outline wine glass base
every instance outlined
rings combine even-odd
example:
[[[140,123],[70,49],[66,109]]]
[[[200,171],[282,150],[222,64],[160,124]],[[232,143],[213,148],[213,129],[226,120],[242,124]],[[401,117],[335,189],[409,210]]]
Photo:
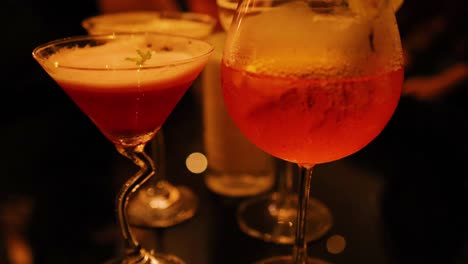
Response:
[[[123,257],[110,260],[104,263],[107,264],[187,264],[182,260],[174,255],[166,254],[161,254],[149,253],[141,249],[140,255],[131,257]]]
[[[207,188],[214,193],[222,196],[233,197],[243,197],[257,195],[265,192],[271,189],[274,184],[274,175],[267,173],[256,174],[244,173],[226,173],[214,171],[205,173],[205,178],[204,178]]]
[[[150,227],[159,228],[172,226],[192,218],[198,209],[198,198],[189,188],[182,186],[171,186],[171,192],[176,193],[173,198],[166,196],[155,195],[147,194],[148,190],[144,189],[140,190],[134,198],[129,200],[128,209],[129,225],[140,227]]]
[[[294,264],[294,262],[292,256],[277,256],[279,257],[274,257],[259,261],[255,262],[255,264]],[[307,260],[307,264],[329,264],[329,263],[319,259],[312,258],[308,258]]]
[[[296,194],[284,195],[276,192],[274,193],[247,200],[240,205],[238,209],[237,216],[238,223],[241,230],[251,236],[265,241],[280,244],[293,244],[295,239],[296,224],[298,203]],[[321,202],[314,198],[310,198],[308,208],[307,216],[306,235],[305,239],[308,242],[320,239],[329,231],[333,224],[333,218],[328,208]]]

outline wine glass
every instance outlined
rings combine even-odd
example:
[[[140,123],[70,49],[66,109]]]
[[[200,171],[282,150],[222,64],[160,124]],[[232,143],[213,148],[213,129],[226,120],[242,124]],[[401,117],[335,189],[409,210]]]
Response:
[[[117,217],[124,240],[124,256],[114,260],[110,263],[185,263],[174,255],[153,254],[142,248],[133,234],[128,223],[128,213],[127,208],[130,197],[151,177],[155,174],[154,162],[144,151],[146,143],[154,137],[175,106],[206,64],[213,49],[212,45],[198,39],[162,34],[120,34],[89,36],[78,36],[57,40],[38,46],[33,52],[33,56],[43,68],[94,123],[105,136],[109,140],[114,144],[118,152],[132,161],[141,169],[125,183],[117,197]]]
[[[251,236],[270,242],[281,244],[290,244],[294,243],[295,235],[295,226],[297,214],[298,203],[297,194],[293,187],[293,179],[297,173],[296,166],[286,161],[279,160],[277,165],[277,189],[270,193],[248,199],[240,204],[236,215],[239,226],[242,231]],[[329,208],[322,202],[316,198],[310,198],[308,206],[307,223],[308,221],[305,239],[308,241],[313,241],[321,238],[330,230],[333,224],[333,217]],[[217,0],[219,20],[222,27],[225,31],[228,31],[239,1],[237,0]]]
[[[133,199],[129,201],[128,209],[129,223],[135,226],[146,227],[168,227],[182,222],[191,218],[196,213],[198,206],[198,198],[190,188],[181,185],[175,186],[168,181],[165,174],[165,146],[162,128],[150,143],[151,154],[159,169],[147,184],[140,189]],[[91,35],[132,32],[148,32],[172,34],[194,38],[203,39],[210,35],[216,24],[216,20],[209,15],[189,12],[182,12],[132,11],[98,15],[86,18],[82,22],[83,28]]]
[[[241,0],[235,14],[226,40],[222,63],[222,79],[223,93],[227,109],[234,121],[249,140],[268,153],[298,165],[300,171],[298,179],[299,193],[299,206],[294,247],[291,255],[267,258],[258,263],[323,263],[323,260],[308,258],[307,253],[307,243],[305,236],[312,171],[315,165],[337,160],[357,152],[375,138],[383,129],[393,114],[399,100],[403,78],[403,58],[400,38],[392,6],[385,0]]]

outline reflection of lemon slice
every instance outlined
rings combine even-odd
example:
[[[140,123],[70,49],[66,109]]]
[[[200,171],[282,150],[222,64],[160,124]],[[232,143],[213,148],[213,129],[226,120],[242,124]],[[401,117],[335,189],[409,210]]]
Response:
[[[381,9],[386,4],[387,0],[349,0],[348,3],[350,9],[357,14],[368,18],[375,17]],[[400,8],[403,3],[404,0],[389,0],[395,12]]]

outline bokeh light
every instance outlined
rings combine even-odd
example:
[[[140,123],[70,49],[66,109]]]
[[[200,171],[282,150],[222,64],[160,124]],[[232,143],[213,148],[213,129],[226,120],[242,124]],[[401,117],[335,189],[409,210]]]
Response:
[[[197,174],[202,173],[206,170],[208,165],[208,161],[205,155],[199,152],[194,152],[189,155],[186,159],[186,166],[189,171]]]
[[[326,243],[327,250],[329,253],[336,254],[343,252],[346,247],[346,241],[344,237],[339,235],[334,235],[330,237],[329,237]]]

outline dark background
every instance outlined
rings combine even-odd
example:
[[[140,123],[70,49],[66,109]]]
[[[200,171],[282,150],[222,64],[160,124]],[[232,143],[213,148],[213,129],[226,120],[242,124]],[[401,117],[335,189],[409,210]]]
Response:
[[[35,263],[100,263],[119,253],[120,241],[114,220],[114,197],[125,178],[133,172],[131,164],[117,154],[114,148],[32,58],[31,51],[38,45],[54,39],[86,33],[80,26],[82,18],[100,13],[94,1],[20,1],[7,0],[2,2],[2,22],[4,29],[1,44],[2,56],[0,129],[2,144],[0,159],[0,263],[11,264],[7,253],[11,240],[18,239],[31,252]],[[458,264],[468,263],[468,181],[468,144],[467,85],[466,80],[444,95],[431,101],[403,95],[393,118],[379,137],[359,153],[339,161],[316,167],[311,194],[329,206],[335,220],[332,230],[320,240],[309,244],[309,254],[334,263],[434,263]],[[238,229],[235,220],[235,211],[240,201],[220,197],[207,190],[203,182],[203,176],[190,173],[185,167],[185,158],[194,151],[203,151],[201,139],[203,133],[199,106],[193,93],[187,92],[164,126],[168,158],[167,171],[171,182],[190,186],[200,198],[200,209],[194,218],[174,227],[158,230],[137,230],[144,246],[175,254],[191,264],[249,263],[266,257],[289,253],[291,247],[271,244],[247,236]],[[407,70],[407,78],[418,75],[429,75],[454,62],[466,62],[466,30],[464,26],[466,6],[463,1],[407,1],[398,14],[402,39],[408,37],[417,25],[440,15],[446,17],[450,26],[435,38],[426,49],[414,51],[414,63]],[[339,254],[332,254],[326,250],[327,239],[333,235],[343,236],[347,242],[345,250]]]

